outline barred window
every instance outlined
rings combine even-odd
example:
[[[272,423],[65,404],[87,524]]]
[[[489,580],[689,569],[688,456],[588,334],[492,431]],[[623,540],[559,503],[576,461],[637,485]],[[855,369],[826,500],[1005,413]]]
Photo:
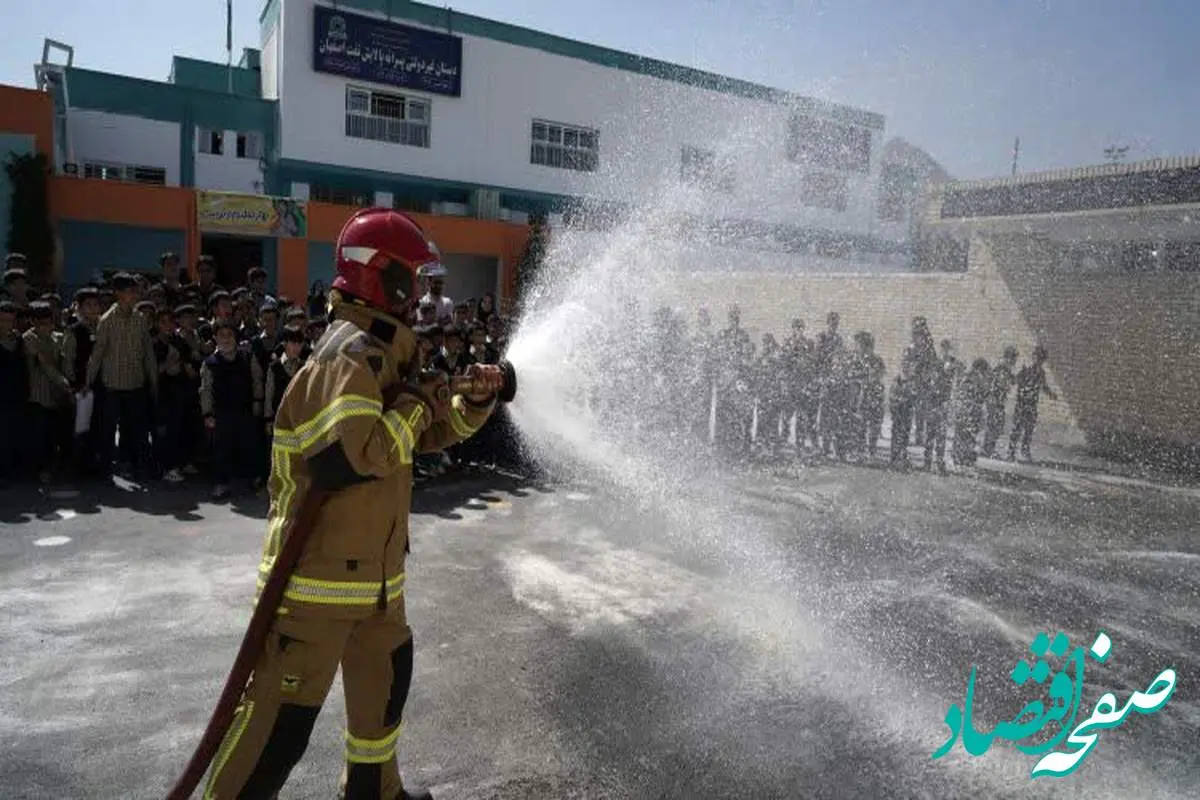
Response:
[[[710,191],[729,193],[733,191],[735,183],[733,171],[726,165],[720,164],[715,151],[684,145],[681,149],[680,179],[683,184],[701,187]]]
[[[349,86],[346,91],[346,107],[345,136],[426,148],[430,148],[430,102],[425,99]]]
[[[598,140],[599,130],[540,120],[534,120],[532,124],[531,163],[556,168],[592,172],[597,169],[599,157]]]
[[[166,168],[140,165],[125,165],[100,162],[86,162],[84,166],[84,178],[130,182],[157,185],[166,185]]]
[[[309,198],[313,201],[329,203],[340,205],[359,207],[370,207],[373,203],[374,197],[365,192],[348,189],[340,187],[315,184],[310,187]]]
[[[871,163],[872,133],[868,129],[805,115],[796,115],[791,120],[788,131],[787,154],[789,159],[808,166],[854,172],[869,172]]]

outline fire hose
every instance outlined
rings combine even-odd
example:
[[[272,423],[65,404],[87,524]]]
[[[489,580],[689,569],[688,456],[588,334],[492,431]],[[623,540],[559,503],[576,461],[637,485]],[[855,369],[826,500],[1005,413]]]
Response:
[[[239,702],[259,657],[291,576],[315,525],[317,516],[328,494],[318,488],[311,488],[303,498],[263,587],[223,689],[199,743],[180,777],[168,795],[168,800],[188,800],[208,769],[231,725]],[[515,370],[509,362],[501,361],[498,365],[503,375],[503,384],[497,398],[504,403],[511,402],[515,395],[517,384]],[[451,394],[477,394],[477,387],[474,376],[466,375],[446,379],[446,386]],[[401,386],[385,395],[384,404],[390,407],[406,387]]]

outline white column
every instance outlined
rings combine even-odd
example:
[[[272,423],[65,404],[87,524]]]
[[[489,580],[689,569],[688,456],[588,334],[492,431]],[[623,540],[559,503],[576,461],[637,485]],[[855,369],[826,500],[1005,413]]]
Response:
[[[310,188],[308,183],[293,182],[291,185],[291,197],[300,200],[308,201],[310,194]]]

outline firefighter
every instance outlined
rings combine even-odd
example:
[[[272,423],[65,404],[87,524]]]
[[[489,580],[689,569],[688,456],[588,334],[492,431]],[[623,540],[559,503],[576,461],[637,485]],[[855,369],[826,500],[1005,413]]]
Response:
[[[230,729],[216,756],[204,797],[222,800],[275,797],[302,756],[313,727],[340,664],[346,701],[345,762],[341,787],[343,799],[412,800],[431,796],[404,788],[395,756],[413,668],[413,642],[406,618],[403,591],[414,454],[435,452],[470,437],[490,416],[504,379],[498,366],[473,365],[469,373],[487,394],[450,396],[443,376],[428,377],[418,371],[416,334],[402,322],[418,298],[418,269],[438,262],[437,251],[414,220],[388,208],[358,210],[345,224],[336,243],[336,276],[330,295],[330,325],[280,399],[273,435],[269,517],[259,575],[260,592],[306,492],[320,489],[325,497]]]

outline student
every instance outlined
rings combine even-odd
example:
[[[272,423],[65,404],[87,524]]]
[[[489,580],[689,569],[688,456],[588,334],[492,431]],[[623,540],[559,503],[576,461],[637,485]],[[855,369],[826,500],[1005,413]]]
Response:
[[[499,353],[489,346],[486,325],[479,322],[474,322],[467,327],[467,335],[469,363],[496,364],[499,359]]]
[[[287,326],[279,334],[278,355],[273,357],[266,371],[263,407],[266,474],[270,474],[271,458],[275,420],[280,401],[290,383],[305,361],[304,350],[306,343],[306,335],[300,326]]]
[[[158,397],[154,410],[155,424],[154,447],[158,465],[164,472],[163,479],[170,483],[180,483],[186,479],[180,470],[188,461],[184,445],[187,440],[186,427],[187,423],[186,412],[189,383],[185,370],[186,346],[176,333],[175,313],[164,309],[156,313],[153,347],[158,368]]]
[[[212,434],[212,453],[213,499],[220,500],[228,497],[233,480],[252,480],[258,461],[255,445],[256,420],[261,419],[262,381],[256,361],[247,351],[238,347],[237,330],[231,319],[214,322],[215,353],[204,360],[201,372],[200,403],[205,426]]]
[[[495,299],[495,295],[489,292],[484,294],[479,300],[474,311],[474,320],[489,325],[493,317],[498,318]]]
[[[279,402],[291,380],[304,362],[302,355],[306,338],[302,329],[295,326],[288,326],[279,333],[280,354],[272,359],[266,372],[263,412],[264,418],[267,422],[266,431],[269,436],[272,432],[272,427]]]
[[[1014,409],[1014,423],[1010,437],[1008,460],[1012,462],[1015,458],[1015,450],[1019,439],[1023,460],[1031,461],[1030,445],[1038,414],[1038,404],[1040,396],[1043,392],[1051,401],[1057,401],[1057,396],[1049,387],[1044,367],[1048,354],[1044,347],[1038,346],[1033,350],[1033,362],[1021,369],[1016,378],[1016,401]]]
[[[464,327],[451,325],[442,328],[442,346],[431,356],[430,367],[444,372],[449,376],[461,375],[472,362],[466,350],[466,333]],[[431,337],[431,345],[435,341]]]
[[[111,465],[115,431],[120,430],[122,460],[134,470],[145,473],[149,466],[147,456],[147,420],[151,401],[157,389],[157,367],[146,320],[134,312],[138,294],[136,278],[126,273],[120,273],[113,278],[116,303],[102,315],[97,325],[95,346],[89,360],[85,388],[100,379],[104,387],[104,408],[101,414],[103,429],[100,436],[101,460],[100,467],[107,475]]]
[[[454,307],[450,325],[458,327],[466,325],[473,321],[472,317],[472,313],[474,309],[474,299],[457,302]]]
[[[884,361],[874,350],[874,336],[864,331],[856,335],[855,340],[859,347],[858,356],[862,364],[861,372],[863,379],[859,408],[861,430],[863,438],[863,454],[868,458],[874,456],[881,434],[886,395],[884,383],[886,369]]]
[[[961,363],[952,355],[949,340],[942,340],[943,355],[941,360],[932,364],[926,374],[924,411],[925,415],[924,465],[926,470],[932,470],[936,461],[936,468],[940,475],[947,475],[945,456],[948,423],[956,380]]]
[[[25,476],[26,447],[28,422],[29,378],[29,366],[26,358],[24,340],[16,330],[18,306],[10,300],[0,301],[0,419],[4,419],[5,435],[0,436],[0,486],[18,481]]]
[[[182,461],[181,472],[186,475],[198,474],[196,463],[203,454],[202,449],[205,439],[203,422],[199,404],[200,372],[203,362],[213,351],[210,344],[200,336],[198,307],[186,302],[175,309],[176,333],[176,342],[182,356],[184,389],[181,402],[180,457]]]
[[[911,359],[902,359],[900,370],[891,387],[889,398],[889,408],[891,416],[891,434],[890,467],[907,472],[910,468],[910,462],[908,453],[909,439],[913,426],[913,418],[918,400],[919,383],[915,375],[916,362]]]
[[[213,292],[208,301],[208,311],[211,320],[214,324],[219,321],[225,321],[234,322],[234,302],[231,294],[223,289]],[[238,329],[235,324],[235,337],[238,333]]]
[[[61,466],[61,458],[65,450],[66,416],[73,398],[70,381],[63,373],[61,335],[55,331],[53,308],[47,303],[38,301],[31,304],[29,309],[32,326],[23,336],[29,379],[30,466],[42,485],[49,485]]]
[[[104,403],[102,382],[98,381],[91,385],[87,385],[88,364],[94,349],[96,330],[102,309],[100,291],[94,287],[83,287],[75,293],[73,305],[75,321],[66,328],[63,343],[63,369],[76,394],[93,393],[91,418],[88,431],[73,438],[72,466],[78,478],[94,477],[98,472],[99,454],[104,451],[100,446],[100,435],[103,428],[100,417]]]
[[[1003,350],[1002,361],[994,367],[990,375],[989,391],[986,403],[986,428],[982,450],[984,455],[990,457],[994,456],[996,443],[1003,432],[1006,421],[1006,405],[1008,395],[1016,379],[1014,371],[1019,353],[1015,347],[1009,346]]]
[[[953,456],[956,466],[974,466],[977,460],[976,444],[983,417],[983,408],[989,394],[991,373],[990,367],[985,359],[980,358],[975,360],[960,384],[959,403],[956,414],[953,444]]]

